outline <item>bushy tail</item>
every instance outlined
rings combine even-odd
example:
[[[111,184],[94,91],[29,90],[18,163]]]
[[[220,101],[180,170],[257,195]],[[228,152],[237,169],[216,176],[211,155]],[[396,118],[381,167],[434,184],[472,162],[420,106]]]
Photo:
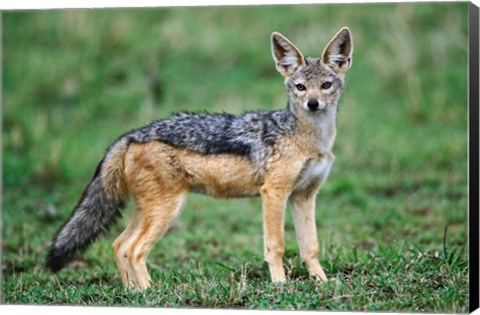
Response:
[[[125,154],[128,148],[128,141],[124,136],[118,140],[109,148],[105,157],[99,164],[91,181],[83,193],[71,216],[56,235],[50,248],[47,260],[47,266],[53,271],[57,271],[64,267],[75,255],[84,250],[118,217],[127,197],[127,190],[123,179],[124,161]]]

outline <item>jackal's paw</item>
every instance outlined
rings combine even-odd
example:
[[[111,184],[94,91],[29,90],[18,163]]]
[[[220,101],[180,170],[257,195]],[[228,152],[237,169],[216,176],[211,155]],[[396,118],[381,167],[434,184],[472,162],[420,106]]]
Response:
[[[325,273],[321,267],[320,268],[316,268],[316,270],[312,271],[309,272],[310,277],[314,278],[316,281],[320,282],[324,282],[328,281],[327,277]]]
[[[125,285],[125,288],[133,292],[142,292],[151,287],[151,282],[149,281],[146,281],[138,283],[136,282],[129,282],[128,285]]]
[[[315,260],[306,262],[305,263],[310,276],[311,277],[320,282],[325,282],[327,281],[327,277],[322,267],[318,261],[319,260]]]
[[[272,274],[271,277],[271,282],[274,283],[278,284],[282,284],[286,282],[286,278],[285,274]]]

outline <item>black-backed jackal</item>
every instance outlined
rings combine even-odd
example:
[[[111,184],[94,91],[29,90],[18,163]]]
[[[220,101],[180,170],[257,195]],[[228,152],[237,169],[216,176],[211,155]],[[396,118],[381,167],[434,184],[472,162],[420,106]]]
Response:
[[[242,115],[181,113],[168,120],[157,120],[144,127],[124,134],[110,146],[70,217],[57,234],[50,249],[47,265],[56,272],[101,234],[119,213],[129,195],[134,197],[135,207],[132,219],[124,231],[113,244],[116,260],[123,282],[127,287],[145,289],[152,284],[146,265],[147,257],[153,245],[168,229],[181,210],[190,190],[220,198],[232,198],[261,195],[263,204],[264,254],[273,282],[285,282],[286,276],[282,264],[284,249],[284,215],[287,202],[291,203],[295,228],[301,256],[310,275],[324,282],[327,278],[318,260],[319,249],[315,221],[315,201],[317,192],[326,179],[334,160],[332,150],[336,134],[336,118],[339,99],[344,86],[344,77],[352,61],[352,38],[348,28],[342,28],[330,41],[319,58],[304,57],[298,48],[279,33],[273,33],[271,39],[273,57],[278,71],[283,77],[288,93],[288,106],[284,110],[248,112]]]

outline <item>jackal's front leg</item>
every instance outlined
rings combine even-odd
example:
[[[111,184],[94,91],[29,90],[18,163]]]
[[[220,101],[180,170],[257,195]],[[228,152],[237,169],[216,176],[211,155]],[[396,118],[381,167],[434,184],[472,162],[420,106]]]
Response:
[[[284,252],[284,219],[286,203],[288,196],[289,195],[280,190],[266,186],[261,188],[261,193],[263,204],[263,216],[264,238],[264,259],[268,264],[272,283],[273,282],[285,282],[286,278],[282,260]]]
[[[292,211],[297,238],[301,257],[305,264],[310,275],[323,282],[327,280],[325,273],[318,260],[319,249],[315,219],[315,200],[316,194],[314,193],[307,194],[303,193],[294,193],[290,198],[292,206]]]

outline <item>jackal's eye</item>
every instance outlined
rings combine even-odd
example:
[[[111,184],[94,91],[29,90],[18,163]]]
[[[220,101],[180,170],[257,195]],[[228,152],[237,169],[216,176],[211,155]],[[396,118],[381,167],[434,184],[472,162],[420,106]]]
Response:
[[[323,89],[329,89],[331,87],[332,83],[333,82],[327,82],[329,81],[325,82],[321,85],[322,90]]]
[[[305,85],[304,85],[300,83],[295,85],[297,86],[296,87],[298,91],[305,91],[306,89]]]

